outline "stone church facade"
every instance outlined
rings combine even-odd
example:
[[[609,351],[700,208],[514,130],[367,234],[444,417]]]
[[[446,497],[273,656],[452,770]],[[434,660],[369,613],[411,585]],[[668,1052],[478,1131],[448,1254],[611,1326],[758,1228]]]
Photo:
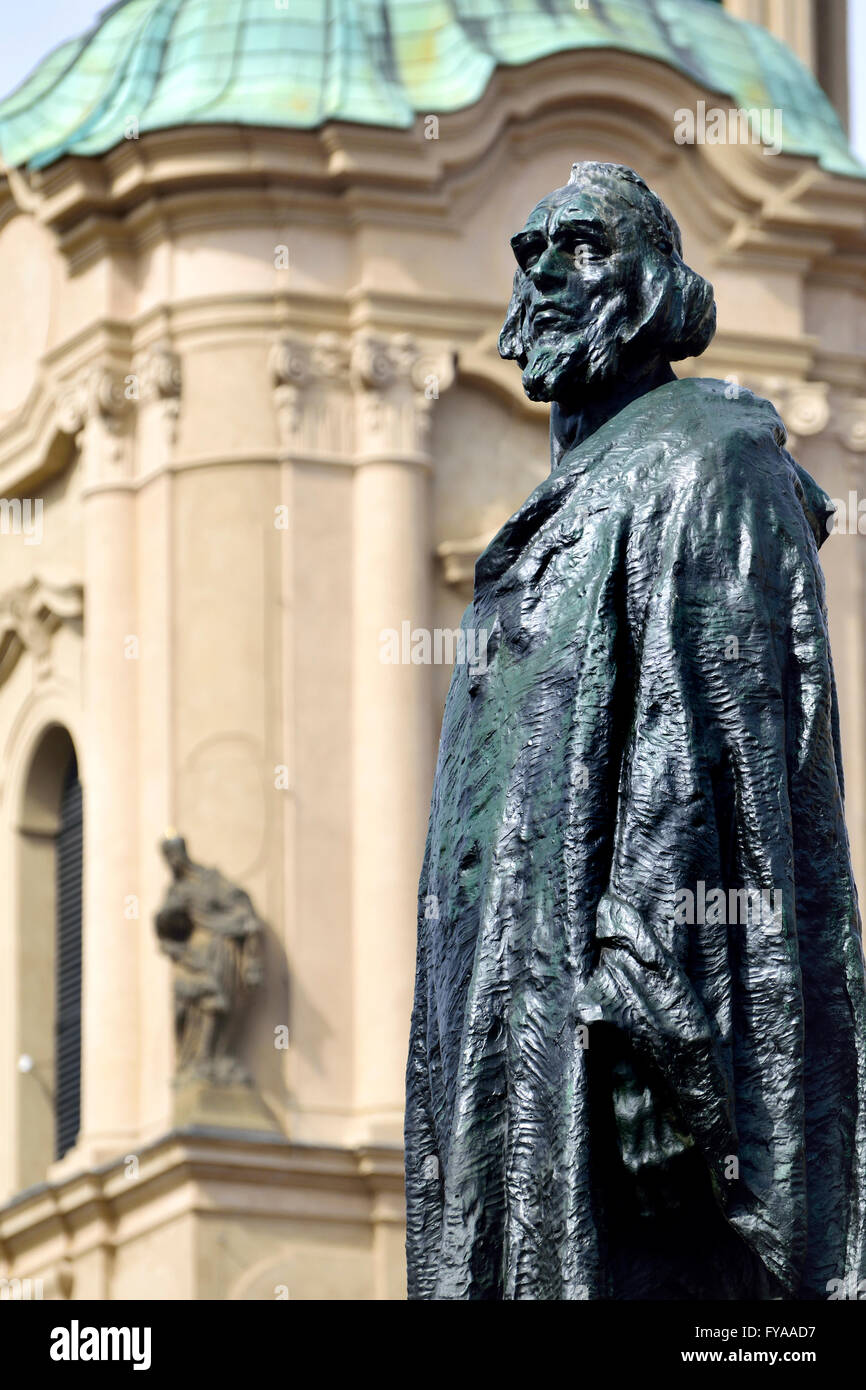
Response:
[[[539,196],[564,182],[574,159],[608,159],[634,166],[670,205],[682,228],[686,260],[715,283],[720,330],[705,357],[677,369],[752,387],[778,404],[800,462],[857,516],[866,447],[866,186],[829,114],[796,127],[798,146],[768,157],[758,143],[676,143],[675,111],[733,104],[721,71],[698,82],[701,25],[763,22],[795,48],[807,66],[766,85],[767,98],[811,110],[811,67],[844,102],[844,6],[682,0],[696,67],[666,58],[659,35],[619,48],[597,25],[617,17],[615,1],[574,13],[548,50],[494,65],[475,100],[416,106],[402,123],[345,105],[313,126],[286,116],[148,121],[138,109],[101,102],[103,133],[57,131],[39,148],[39,91],[0,106],[0,779],[0,1276],[41,1279],[45,1298],[403,1298],[402,1091],[414,964],[416,895],[447,664],[382,661],[383,633],[453,631],[470,596],[476,555],[547,470],[546,410],[529,403],[495,347],[513,271],[508,240]],[[177,1116],[170,969],[152,927],[169,878],[157,845],[169,826],[186,836],[191,854],[245,888],[265,926],[266,979],[243,1046],[268,1123],[244,1114],[188,1123]],[[823,550],[843,724],[849,826],[858,881],[866,883],[866,553],[852,518]],[[80,1009],[80,1072],[72,1017],[69,1073],[59,1074],[57,1037],[68,1009]],[[82,877],[79,948],[73,919],[76,853]],[[819,8],[833,14],[834,46],[815,23]],[[58,1144],[60,1094],[72,1136]],[[187,62],[210,62],[204,41]]]

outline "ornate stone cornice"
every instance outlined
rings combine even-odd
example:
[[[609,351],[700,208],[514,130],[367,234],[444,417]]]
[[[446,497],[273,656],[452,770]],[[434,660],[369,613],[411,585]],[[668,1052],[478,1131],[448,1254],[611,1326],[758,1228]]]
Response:
[[[292,1230],[319,1230],[322,1224],[338,1229],[348,1220],[371,1228],[378,1223],[399,1226],[404,1216],[402,1149],[383,1146],[359,1148],[295,1143],[276,1135],[174,1130],[135,1147],[140,1169],[133,1180],[129,1176],[128,1145],[88,1167],[61,1171],[58,1163],[46,1181],[0,1205],[0,1277],[44,1276],[46,1298],[59,1282],[68,1286],[70,1273],[75,1279],[80,1245],[72,1236],[87,1231],[83,1260],[96,1244],[112,1252],[125,1244],[124,1214],[137,1213],[134,1235],[165,1229],[166,1221],[183,1219],[203,1209],[217,1210],[225,1200],[226,1182],[231,1183],[231,1210],[276,1223],[293,1223]],[[114,1261],[105,1264],[104,1298],[116,1295],[109,1279]]]
[[[52,637],[62,623],[82,617],[83,608],[83,589],[80,583],[67,580],[59,581],[35,576],[24,584],[10,589],[0,595],[0,684],[5,682],[25,650],[33,656],[37,678],[44,678],[50,674]]]
[[[210,127],[203,147],[200,127],[154,130],[94,158],[62,158],[42,170],[26,173],[25,204],[38,204],[40,218],[56,231],[64,254],[75,264],[164,238],[167,225],[213,229],[215,217],[237,224],[249,219],[255,201],[279,214],[352,228],[361,221],[440,228],[458,225],[467,212],[483,207],[500,164],[487,157],[491,150],[528,161],[536,157],[540,138],[570,140],[577,118],[589,145],[601,139],[613,158],[624,158],[644,169],[677,160],[677,180],[685,200],[708,229],[707,242],[721,248],[733,238],[759,255],[767,247],[769,225],[774,248],[825,256],[828,266],[843,245],[854,251],[853,278],[866,284],[866,258],[856,248],[862,244],[864,193],[859,180],[827,174],[815,161],[784,153],[770,160],[750,144],[697,145],[680,154],[672,142],[671,111],[694,102],[694,83],[684,74],[631,52],[590,50],[553,53],[527,66],[497,68],[479,102],[439,118],[438,139],[426,138],[423,115],[405,130],[329,121],[315,131],[223,126]]]

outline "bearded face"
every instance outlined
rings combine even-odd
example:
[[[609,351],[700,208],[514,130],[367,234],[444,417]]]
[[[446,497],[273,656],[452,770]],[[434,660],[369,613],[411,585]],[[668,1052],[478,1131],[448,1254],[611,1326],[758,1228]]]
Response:
[[[531,399],[577,406],[591,392],[657,360],[675,360],[703,350],[713,333],[715,318],[712,288],[680,260],[677,225],[659,202],[645,207],[644,197],[654,198],[641,182],[626,183],[618,166],[592,166],[593,178],[555,191],[534,208],[525,225],[511,242],[518,265],[509,312],[500,337],[500,353],[522,365],[524,390]]]

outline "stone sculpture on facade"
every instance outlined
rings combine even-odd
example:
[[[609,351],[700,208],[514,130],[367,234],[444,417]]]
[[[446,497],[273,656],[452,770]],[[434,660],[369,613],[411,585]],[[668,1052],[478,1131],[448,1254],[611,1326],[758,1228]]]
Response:
[[[190,860],[184,838],[171,834],[160,846],[174,877],[154,921],[161,950],[173,961],[173,989],[176,1047],[176,1085],[197,1081],[219,1086],[251,1084],[249,1074],[239,1055],[241,1032],[253,993],[263,982],[262,925],[246,892],[225,878],[216,868],[205,867]]]
[[[680,231],[666,206],[630,168],[587,162],[535,208],[512,242],[518,266],[499,351],[519,364],[528,396],[551,403],[551,474],[488,544],[475,567],[474,598],[462,622],[486,643],[486,663],[456,663],[445,711],[419,899],[417,976],[407,1076],[406,1153],[409,1296],[416,1299],[594,1299],[822,1298],[866,1275],[866,1005],[859,915],[845,825],[837,705],[818,552],[833,514],[827,496],[786,451],[784,425],[770,402],[714,379],[677,379],[669,363],[702,353],[716,327],[712,287],[682,262]]]

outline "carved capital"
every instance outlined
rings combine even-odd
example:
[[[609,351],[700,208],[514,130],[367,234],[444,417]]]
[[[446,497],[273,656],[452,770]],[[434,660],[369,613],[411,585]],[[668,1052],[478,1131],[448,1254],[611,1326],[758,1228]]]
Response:
[[[383,390],[403,384],[432,400],[453,383],[455,372],[455,355],[453,351],[422,346],[409,334],[397,334],[385,339],[362,330],[353,338],[351,360],[353,385],[368,390]]]
[[[97,422],[111,433],[119,433],[128,417],[132,406],[132,397],[127,393],[125,377],[118,371],[110,368],[97,367],[86,371],[63,392],[58,403],[57,414],[59,427],[67,433],[77,433],[90,422]]]
[[[310,341],[290,335],[280,339],[271,350],[269,363],[280,444],[287,453],[349,463],[370,453],[388,457],[417,457],[424,451],[432,404],[454,379],[454,352],[425,348],[409,334],[379,335],[365,329],[346,339],[330,331]]]
[[[104,465],[118,465],[125,459],[130,460],[129,428],[135,392],[129,389],[129,379],[113,366],[90,367],[63,390],[57,402],[56,413],[57,426],[63,432],[73,435],[80,449],[89,442],[87,465],[88,482],[101,478]]]
[[[356,389],[381,391],[393,384],[396,374],[396,365],[386,340],[365,331],[356,335],[351,345],[351,370],[352,384]]]
[[[350,362],[350,344],[338,334],[331,332],[323,332],[317,336],[312,345],[310,358],[313,371],[320,380],[345,381],[348,377]]]
[[[303,416],[303,401],[301,388],[307,385],[311,378],[310,350],[308,344],[295,338],[285,337],[273,344],[269,357],[269,368],[274,389],[274,401],[279,435],[282,448],[289,449],[298,438]]]
[[[92,418],[97,418],[110,433],[116,434],[120,432],[131,413],[133,396],[128,393],[126,378],[120,373],[111,369],[96,369],[88,375],[86,386],[88,397],[89,412]]]
[[[410,334],[399,334],[384,338],[362,332],[353,340],[352,375],[357,397],[358,448],[360,453],[415,457],[426,452],[433,402],[452,384],[455,374],[455,354],[451,350],[421,346]]]
[[[141,399],[146,400],[158,399],[163,400],[180,398],[182,389],[182,374],[180,356],[166,344],[158,344],[149,350],[142,363],[140,371],[141,391]]]
[[[183,382],[180,356],[166,343],[158,343],[147,352],[135,377],[140,403],[158,411],[163,423],[164,445],[168,453],[176,442]]]
[[[277,388],[284,386],[301,386],[307,384],[311,377],[311,357],[309,344],[299,339],[289,337],[285,337],[273,344],[269,357],[269,364],[273,385]]]

